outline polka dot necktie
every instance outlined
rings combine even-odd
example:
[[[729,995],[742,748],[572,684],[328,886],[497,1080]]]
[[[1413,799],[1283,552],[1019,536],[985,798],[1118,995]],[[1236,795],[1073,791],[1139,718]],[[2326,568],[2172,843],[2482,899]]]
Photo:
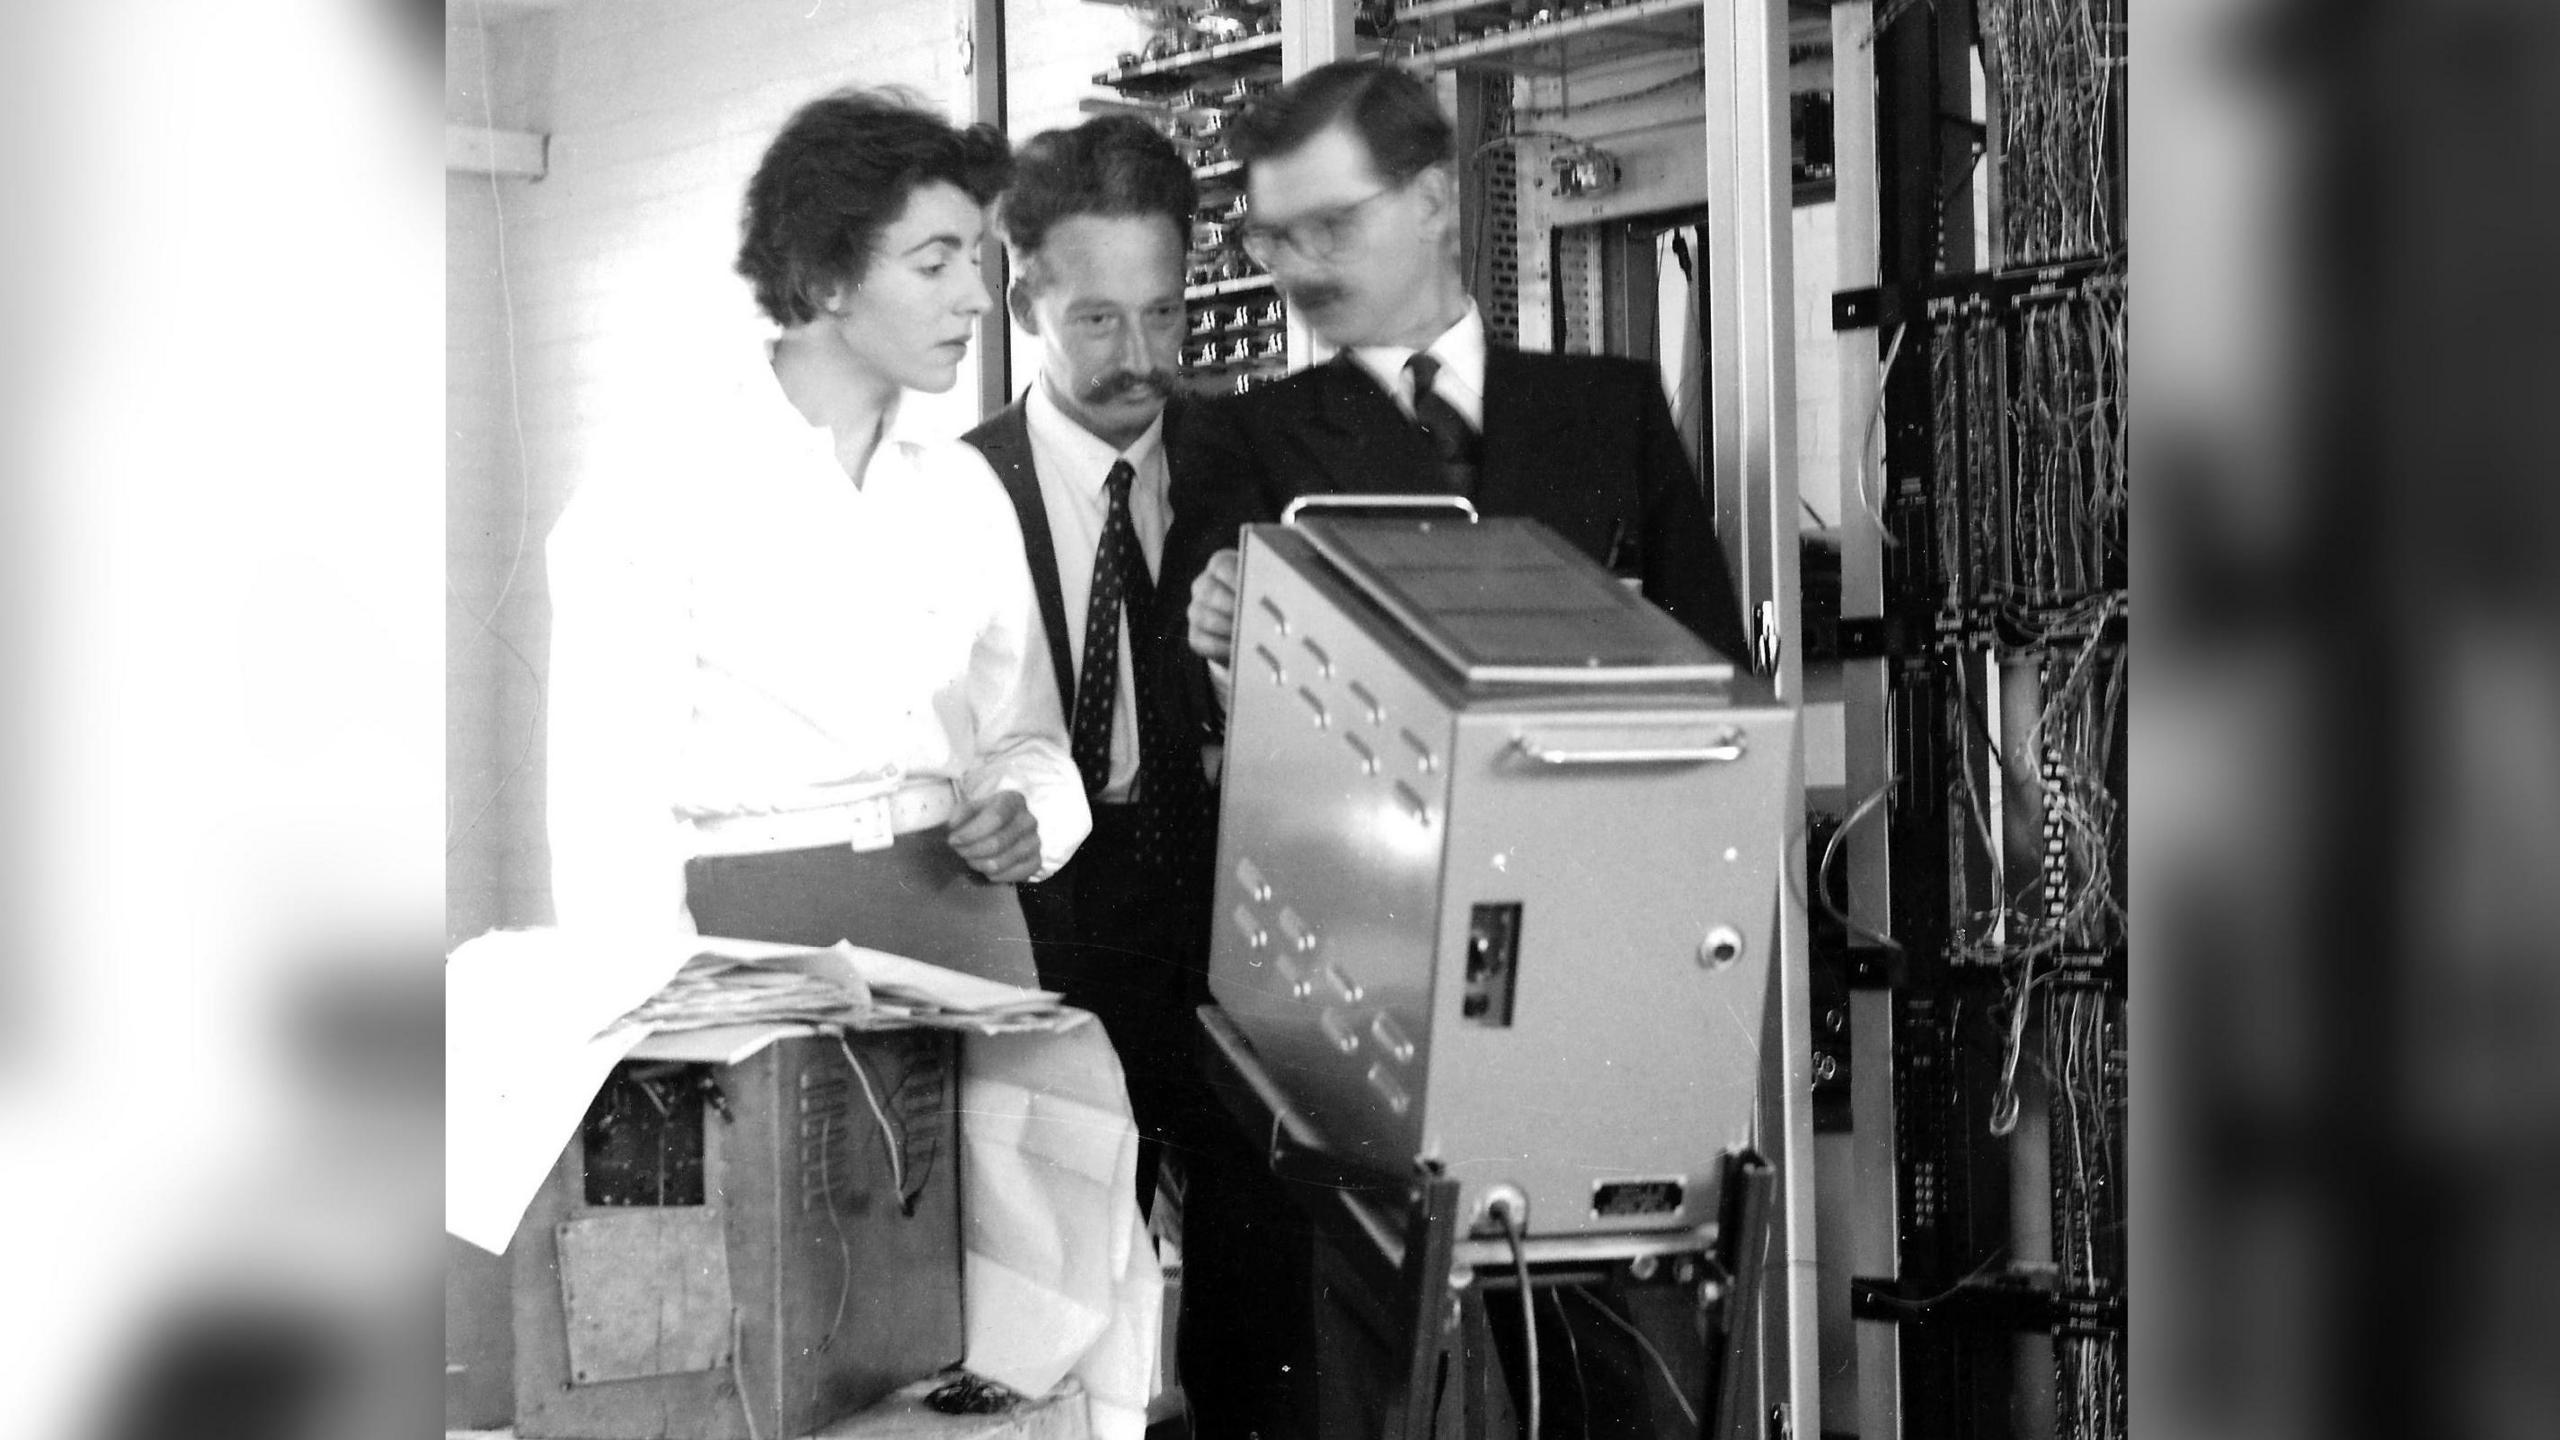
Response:
[[[1136,535],[1128,501],[1135,471],[1125,459],[1115,463],[1104,481],[1109,495],[1108,515],[1095,556],[1071,734],[1072,755],[1090,797],[1099,795],[1108,783],[1123,612],[1142,617],[1153,613],[1153,588]],[[1144,659],[1144,649],[1133,645],[1133,658]]]
[[[1443,481],[1450,492],[1463,495],[1473,493],[1482,446],[1480,433],[1433,387],[1440,362],[1428,353],[1416,353],[1405,364],[1413,385],[1413,406],[1416,423],[1430,440],[1440,463]]]
[[[1153,662],[1157,630],[1154,582],[1147,569],[1128,505],[1135,472],[1126,460],[1116,462],[1106,478],[1110,507],[1097,549],[1071,728],[1071,751],[1090,797],[1098,797],[1108,782],[1120,645],[1125,615],[1132,659],[1140,765],[1131,803],[1137,810],[1137,829],[1132,842],[1142,863],[1162,867],[1168,881],[1187,883],[1200,865],[1208,823],[1208,793],[1195,743],[1184,741],[1183,728],[1169,710]]]

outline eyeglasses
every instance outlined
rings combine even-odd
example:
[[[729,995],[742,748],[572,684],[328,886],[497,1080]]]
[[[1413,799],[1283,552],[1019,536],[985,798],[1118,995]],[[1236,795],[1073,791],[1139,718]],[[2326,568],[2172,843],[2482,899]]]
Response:
[[[1309,261],[1330,261],[1358,236],[1361,212],[1371,204],[1402,189],[1402,185],[1389,185],[1360,199],[1310,214],[1280,225],[1249,220],[1236,228],[1236,235],[1244,251],[1261,265],[1270,266],[1284,248]]]

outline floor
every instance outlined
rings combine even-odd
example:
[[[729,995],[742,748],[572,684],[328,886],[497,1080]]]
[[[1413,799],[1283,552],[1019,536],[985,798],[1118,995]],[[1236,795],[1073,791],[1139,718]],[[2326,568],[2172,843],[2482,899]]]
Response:
[[[876,1406],[821,1429],[811,1440],[1090,1440],[1085,1408],[1072,1381],[1057,1393],[997,1415],[944,1415],[923,1405],[921,1396],[940,1382],[930,1378],[899,1390]],[[513,1429],[445,1431],[446,1440],[516,1440]],[[1148,1430],[1146,1440],[1188,1440],[1178,1418],[1168,1433],[1161,1424]]]

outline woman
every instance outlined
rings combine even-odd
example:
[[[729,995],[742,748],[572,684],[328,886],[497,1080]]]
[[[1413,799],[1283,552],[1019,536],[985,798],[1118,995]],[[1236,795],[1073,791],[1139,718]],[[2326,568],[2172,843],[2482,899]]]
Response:
[[[549,794],[555,907],[563,927],[645,933],[689,926],[700,933],[824,945],[843,939],[1018,984],[1036,980],[1013,883],[1053,874],[1090,829],[1011,506],[976,451],[956,441],[921,443],[892,433],[901,389],[947,392],[989,296],[978,263],[985,208],[1007,178],[1006,145],[990,126],[959,129],[894,93],[845,91],[800,109],[765,153],[746,193],[738,268],[779,333],[729,384],[704,387],[728,403],[689,439],[652,437],[633,459],[583,487],[549,542],[554,611]]]

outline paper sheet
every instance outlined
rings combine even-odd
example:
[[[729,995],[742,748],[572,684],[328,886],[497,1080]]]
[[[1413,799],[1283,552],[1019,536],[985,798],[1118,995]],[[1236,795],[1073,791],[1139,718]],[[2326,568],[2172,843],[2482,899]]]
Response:
[[[593,937],[556,929],[491,932],[459,946],[446,964],[446,1215],[448,1231],[493,1253],[503,1253],[519,1220],[613,1067],[647,1039],[653,1056],[736,1063],[780,1035],[810,1031],[793,1016],[724,1024],[716,1004],[691,1009],[681,1030],[624,1022],[684,971],[691,979],[731,961],[743,996],[771,990],[752,971],[785,972],[822,979],[862,997],[857,1009],[832,1018],[858,1026],[926,1025],[991,1033],[1069,1030],[1087,1023],[1085,1012],[1061,1009],[1059,997],[848,944],[820,948],[678,933]]]
[[[690,1030],[649,1032],[628,1054],[630,1059],[698,1063],[727,1066],[741,1063],[781,1038],[822,1033],[816,1026],[801,1024],[745,1024],[704,1027]]]
[[[449,1232],[494,1254],[504,1252],[518,1221],[611,1069],[646,1033],[613,1022],[661,988],[697,946],[690,935],[585,942],[552,930],[490,932],[459,947],[446,962],[446,1219]]]
[[[1163,1275],[1137,1207],[1134,1182],[1137,1136],[1118,1059],[1098,1024],[1061,1035],[972,1036],[966,1041],[963,1092],[964,1279],[968,1336],[965,1363],[968,1369],[1028,1394],[1046,1394],[1067,1375],[1082,1383],[1095,1440],[1141,1440],[1156,1376]]]

